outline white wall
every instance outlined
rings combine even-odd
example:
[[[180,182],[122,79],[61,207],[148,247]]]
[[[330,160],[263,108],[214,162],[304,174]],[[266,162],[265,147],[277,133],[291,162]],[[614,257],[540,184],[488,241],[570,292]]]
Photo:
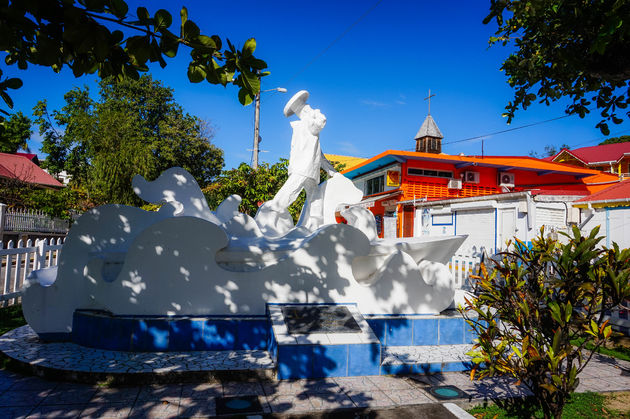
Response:
[[[466,234],[468,237],[457,252],[461,254],[471,254],[475,255],[480,253],[483,247],[488,252],[493,254],[495,247],[496,222],[495,215],[495,208],[482,208],[469,210],[458,209],[455,214],[456,230],[456,234]]]
[[[426,215],[423,223],[423,209],[416,209],[415,215],[414,236],[450,236],[455,235],[455,215],[449,211],[447,212],[434,210],[430,210],[428,215]]]
[[[630,207],[613,207],[611,208],[595,208],[591,210],[582,209],[581,214],[582,221],[581,230],[584,234],[588,234],[594,228],[599,225],[600,229],[599,234],[607,238],[601,243],[610,248],[615,241],[621,248],[630,248]]]
[[[484,247],[489,254],[505,249],[506,242],[515,237],[524,242],[528,242],[539,235],[540,227],[545,226],[545,234],[560,231],[567,231],[566,223],[567,210],[565,204],[561,202],[534,201],[523,196],[509,200],[484,200],[447,204],[443,202],[434,206],[427,206],[416,209],[415,228],[415,236],[444,236],[465,234],[469,236],[459,249],[457,254],[478,254]],[[426,208],[429,212],[428,218],[425,214],[423,221],[423,212]]]
[[[607,235],[609,239],[607,245],[612,247],[612,243],[615,242],[622,248],[630,248],[630,208],[610,208],[608,211],[608,228]]]

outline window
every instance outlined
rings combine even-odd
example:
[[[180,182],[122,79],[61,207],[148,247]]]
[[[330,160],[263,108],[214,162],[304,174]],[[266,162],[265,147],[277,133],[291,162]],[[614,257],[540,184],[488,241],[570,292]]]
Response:
[[[453,172],[446,171],[442,171],[427,169],[412,168],[408,168],[407,171],[408,175],[424,176],[433,177],[449,178],[453,178]]]
[[[380,175],[382,176],[375,177],[367,180],[365,189],[366,187],[365,193],[366,195],[370,195],[382,192],[384,191],[384,181],[385,175]]]

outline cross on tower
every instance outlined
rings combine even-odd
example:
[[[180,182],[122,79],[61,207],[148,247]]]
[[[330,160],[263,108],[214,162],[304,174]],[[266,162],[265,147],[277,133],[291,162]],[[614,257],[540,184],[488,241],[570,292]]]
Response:
[[[425,98],[424,99],[424,100],[428,100],[428,113],[430,116],[430,108],[431,98],[435,96],[435,94],[431,94],[431,90],[429,88],[429,96]]]

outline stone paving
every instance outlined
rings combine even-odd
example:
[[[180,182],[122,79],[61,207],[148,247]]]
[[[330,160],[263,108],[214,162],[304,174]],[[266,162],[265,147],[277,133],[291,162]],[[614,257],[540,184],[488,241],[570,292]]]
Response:
[[[458,345],[438,345],[416,346],[406,346],[384,347],[382,357],[382,364],[388,364],[392,365],[401,364],[445,363],[470,361],[470,357],[465,354],[472,349],[473,344],[462,344]]]
[[[471,382],[468,373],[452,372],[430,375],[349,377],[312,380],[274,381],[262,378],[237,379],[235,375],[226,374],[219,379],[201,383],[162,384],[110,387],[49,380],[0,370],[0,418],[72,417],[131,418],[209,417],[218,414],[230,397],[248,397],[260,404],[263,413],[270,414],[320,412],[343,409],[386,409],[440,403],[429,391],[430,387],[438,385],[453,385],[467,394],[456,403],[465,406],[491,400],[530,395],[526,388],[516,385],[512,378],[495,378]],[[259,369],[261,365],[271,370],[274,366],[266,351],[241,351],[151,354],[115,352],[92,349],[66,343],[41,345],[29,327],[25,326],[0,337],[0,349],[12,357],[39,366],[87,372],[151,372],[194,371],[207,368],[228,372]],[[595,355],[586,369],[581,373],[579,391],[607,392],[612,391],[630,391],[630,363],[603,356]],[[394,362],[422,363],[436,361],[434,357],[428,358],[428,348],[399,348],[386,349],[385,359]],[[464,345],[439,348],[442,362],[461,360]]]
[[[468,373],[453,372],[433,375],[415,375],[404,377],[382,376],[332,378],[315,380],[273,381],[260,380],[129,386],[112,388],[83,384],[51,381],[8,371],[0,371],[0,418],[72,417],[99,418],[140,418],[209,417],[217,414],[217,406],[222,397],[251,396],[259,401],[264,413],[310,413],[350,408],[372,408],[381,409],[439,402],[427,390],[433,385],[453,385],[467,393],[467,397],[459,400],[460,404],[467,405],[491,400],[529,395],[528,391],[510,379],[497,378],[471,382]],[[580,377],[581,383],[578,391],[594,391],[598,392],[630,390],[630,363],[597,356],[591,362]]]
[[[97,373],[158,373],[200,371],[245,371],[271,369],[275,366],[267,351],[260,350],[234,351],[205,351],[152,353],[111,351],[84,347],[73,343],[49,343],[43,344],[29,326],[22,326],[0,336],[0,351],[12,358],[33,365],[60,370]]]

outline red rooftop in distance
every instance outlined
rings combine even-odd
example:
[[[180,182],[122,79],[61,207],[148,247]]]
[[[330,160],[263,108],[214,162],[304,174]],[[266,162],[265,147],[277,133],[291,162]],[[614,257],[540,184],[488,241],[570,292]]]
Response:
[[[576,204],[582,203],[601,204],[609,204],[607,205],[618,203],[618,205],[628,205],[630,202],[630,179],[628,179],[588,196],[575,201]]]
[[[578,148],[572,150],[564,149],[553,156],[545,158],[545,160],[582,167],[586,167],[597,170],[619,174],[630,174],[630,142],[617,143]]]
[[[19,154],[0,153],[0,178],[18,179],[24,182],[37,185],[46,188],[62,188],[65,186],[34,163],[25,153]]]

